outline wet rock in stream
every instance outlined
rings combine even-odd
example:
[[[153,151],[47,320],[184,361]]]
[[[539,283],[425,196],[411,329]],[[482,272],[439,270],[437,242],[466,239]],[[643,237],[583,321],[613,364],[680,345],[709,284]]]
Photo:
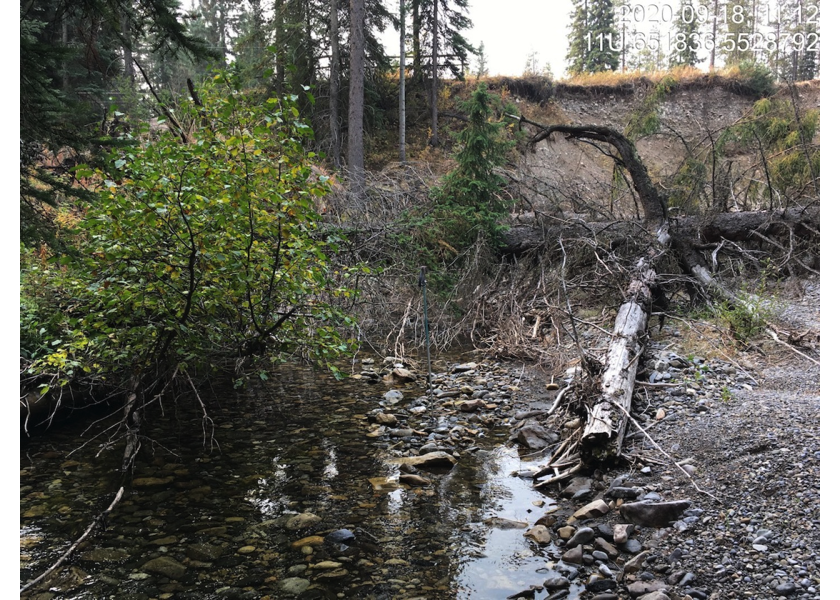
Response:
[[[723,517],[699,507],[676,470],[654,464],[647,473],[588,473],[539,493],[531,481],[511,474],[535,472],[535,464],[500,446],[509,440],[512,426],[547,428],[546,410],[555,395],[546,393],[544,380],[532,384],[519,371],[499,363],[466,360],[436,370],[431,389],[410,363],[366,361],[363,372],[375,374],[347,381],[327,412],[316,412],[306,394],[319,387],[281,387],[276,400],[232,407],[219,419],[236,425],[215,431],[224,453],[182,449],[179,460],[141,465],[136,477],[172,481],[138,486],[96,541],[101,548],[126,548],[124,556],[77,563],[97,571],[90,594],[60,596],[88,599],[144,593],[146,598],[190,597],[446,599],[464,596],[494,600],[521,593],[538,598],[626,598],[665,593],[672,599],[713,597],[709,573],[701,578],[694,566],[701,543],[739,548],[719,568],[716,580],[734,582],[772,562],[777,567],[763,586],[767,594],[817,599],[818,580],[811,567],[802,567],[806,547],[791,546],[783,526],[761,528],[737,511],[724,517],[736,525],[713,529]],[[655,382],[679,383],[680,387],[653,387],[649,394],[660,403],[633,414],[650,425],[663,407],[662,427],[705,411],[696,407],[701,399],[722,403],[722,390],[738,376],[713,361],[697,362],[665,355],[657,358]],[[668,514],[667,526],[634,525],[627,506],[649,495],[647,505],[664,504],[690,497],[694,507]],[[21,503],[22,515],[39,504],[46,506],[40,520],[54,509],[50,500],[33,498]],[[64,477],[67,488],[86,473],[83,462]],[[705,467],[696,454],[693,466],[702,475]],[[630,432],[630,444],[645,444]],[[748,455],[759,461],[767,449]],[[518,493],[529,500],[514,506]],[[808,469],[808,456],[796,458]],[[700,534],[704,523],[711,534]]]

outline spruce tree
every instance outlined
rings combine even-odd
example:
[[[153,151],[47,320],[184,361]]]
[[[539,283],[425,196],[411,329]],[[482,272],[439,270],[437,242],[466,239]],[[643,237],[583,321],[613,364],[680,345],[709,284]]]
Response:
[[[720,18],[725,18],[724,31],[718,46],[727,67],[737,65],[744,61],[755,61],[756,57],[751,39],[755,31],[756,19],[756,13],[759,5],[758,0],[739,0],[735,2],[727,2],[721,5],[723,13]]]
[[[484,42],[482,40],[476,52],[476,78],[479,79],[485,77],[489,74],[488,65],[488,59],[486,53]]]
[[[436,25],[439,60],[438,69],[442,72],[448,72],[457,79],[463,79],[465,66],[469,63],[469,54],[475,54],[476,50],[466,39],[463,33],[472,27],[472,22],[468,16],[469,8],[468,0],[411,0],[413,60],[413,78],[415,82],[431,77],[431,59],[435,39],[434,30]]]
[[[494,108],[501,100],[488,91],[486,82],[480,82],[470,98],[461,104],[461,110],[468,115],[468,125],[456,137],[458,148],[455,154],[456,167],[442,179],[441,186],[434,189],[433,195],[443,213],[442,221],[448,224],[457,235],[456,246],[467,247],[483,235],[492,243],[499,242],[502,230],[501,219],[508,214],[510,207],[510,197],[504,193],[505,179],[497,170],[506,163],[507,153],[513,148],[513,141],[507,139],[503,123],[493,118]]]
[[[619,67],[620,40],[615,25],[615,12],[612,0],[575,0],[570,35],[570,45],[567,57],[570,65],[568,70],[572,74],[588,73],[615,70]]]
[[[669,60],[671,67],[680,66],[696,66],[700,61],[697,50],[700,46],[701,41],[699,37],[699,18],[691,0],[682,0],[674,16],[674,30],[670,45],[671,53]]]

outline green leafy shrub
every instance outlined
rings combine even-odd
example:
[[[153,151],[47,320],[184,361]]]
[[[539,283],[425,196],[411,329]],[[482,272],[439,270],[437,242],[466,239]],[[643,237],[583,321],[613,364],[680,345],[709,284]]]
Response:
[[[306,153],[302,144],[311,129],[301,121],[292,99],[254,101],[226,75],[218,74],[202,92],[203,106],[185,105],[181,108],[200,124],[186,144],[170,134],[114,156],[110,172],[84,173],[104,181],[98,200],[86,210],[78,225],[77,252],[43,262],[24,250],[21,267],[22,343],[30,361],[29,373],[63,385],[83,372],[93,376],[117,379],[149,372],[211,370],[229,365],[236,359],[263,353],[276,358],[296,353],[325,363],[353,346],[341,332],[348,332],[354,323],[338,306],[355,294],[348,284],[355,269],[338,267],[330,260],[342,239],[319,228],[315,200],[327,192],[325,178],[314,177],[309,166],[315,155]]]
[[[741,343],[745,343],[759,334],[765,329],[773,313],[774,298],[766,298],[766,287],[763,280],[757,294],[750,294],[743,290],[737,294],[739,302],[719,302],[714,305],[713,310],[714,316],[725,324],[734,338]]]

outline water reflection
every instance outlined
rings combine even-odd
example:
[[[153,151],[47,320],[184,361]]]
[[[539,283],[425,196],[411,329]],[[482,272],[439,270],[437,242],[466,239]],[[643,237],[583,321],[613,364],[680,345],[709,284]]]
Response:
[[[331,440],[325,438],[321,442],[326,454],[326,458],[323,473],[323,479],[328,480],[333,479],[338,474],[337,453],[335,445]]]
[[[67,582],[55,588],[54,598],[95,599],[113,597],[159,598],[169,593],[204,599],[216,598],[218,589],[229,588],[261,597],[284,598],[280,585],[293,578],[307,579],[311,586],[350,598],[504,598],[541,580],[535,573],[549,559],[522,535],[523,529],[500,529],[487,520],[496,517],[533,523],[532,501],[545,498],[525,481],[508,475],[520,466],[515,449],[493,448],[508,437],[503,428],[477,440],[478,446],[462,453],[458,465],[449,472],[425,474],[433,483],[428,487],[375,487],[370,479],[397,477],[395,466],[383,462],[395,454],[387,445],[407,442],[367,437],[370,411],[378,407],[385,385],[340,381],[288,366],[265,386],[241,391],[217,390],[215,446],[201,444],[200,415],[191,415],[184,406],[156,423],[153,434],[171,453],[149,452],[140,456],[134,477],[167,482],[131,488],[107,525],[71,563],[86,573],[81,583]],[[93,447],[76,452],[74,465],[67,465],[65,455],[80,445],[73,427],[31,441],[22,451],[34,457],[21,480],[21,582],[34,578],[57,558],[56,547],[65,547],[80,534],[97,507],[106,505],[114,487],[113,475],[120,456],[95,460]],[[292,545],[305,536],[323,536],[341,528],[355,532],[360,550],[336,555],[336,547]],[[430,431],[439,424],[458,425],[454,419],[426,420],[397,408],[407,427]],[[187,568],[182,576],[149,573],[148,562],[168,557]],[[305,511],[318,515],[320,521],[301,530],[284,528],[285,518]],[[419,387],[403,387],[407,405],[424,391]],[[337,561],[341,568],[315,569],[314,565]]]
[[[523,535],[524,529],[503,527],[504,520],[534,525],[534,502],[548,502],[548,498],[532,487],[531,483],[508,474],[525,467],[515,450],[503,446],[486,455],[478,466],[485,482],[480,488],[480,499],[474,503],[481,525],[476,528],[480,545],[480,554],[468,554],[462,558],[454,574],[454,584],[460,598],[505,598],[509,595],[527,589],[536,582],[540,581],[537,572],[546,568],[549,557],[531,541]]]

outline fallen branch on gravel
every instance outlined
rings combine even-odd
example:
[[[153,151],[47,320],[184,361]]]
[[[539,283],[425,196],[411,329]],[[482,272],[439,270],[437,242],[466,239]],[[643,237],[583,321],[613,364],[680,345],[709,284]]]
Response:
[[[556,411],[560,404],[566,392],[572,387],[570,383],[562,390],[558,394],[553,404],[547,413],[550,416]]]
[[[574,465],[574,466],[559,474],[544,481],[534,484],[534,488],[538,488],[546,486],[550,484],[564,481],[569,479],[583,468],[584,464],[581,460]]]
[[[683,385],[682,383],[677,383],[655,382],[646,382],[637,380],[635,383],[639,386],[653,388],[658,388],[679,387]]]
[[[626,418],[632,422],[637,428],[648,440],[655,448],[671,461],[673,465],[677,467],[688,479],[697,491],[708,496],[718,503],[722,502],[715,496],[709,492],[700,488],[689,473],[676,461],[668,453],[664,451],[638,422],[637,420],[633,418],[625,408],[617,403],[614,403],[617,407],[625,413]]]
[[[774,341],[787,348],[806,359],[812,362],[819,367],[820,366],[820,362],[808,356],[802,352],[798,350],[791,345],[781,340],[775,332],[772,329],[768,328],[765,331]]]
[[[107,515],[111,512],[121,499],[124,491],[121,486],[108,508],[101,513],[93,520],[85,531],[55,563],[42,574],[25,585],[20,590],[20,595],[45,579],[60,567],[67,559],[91,533],[96,525],[102,522]]]

